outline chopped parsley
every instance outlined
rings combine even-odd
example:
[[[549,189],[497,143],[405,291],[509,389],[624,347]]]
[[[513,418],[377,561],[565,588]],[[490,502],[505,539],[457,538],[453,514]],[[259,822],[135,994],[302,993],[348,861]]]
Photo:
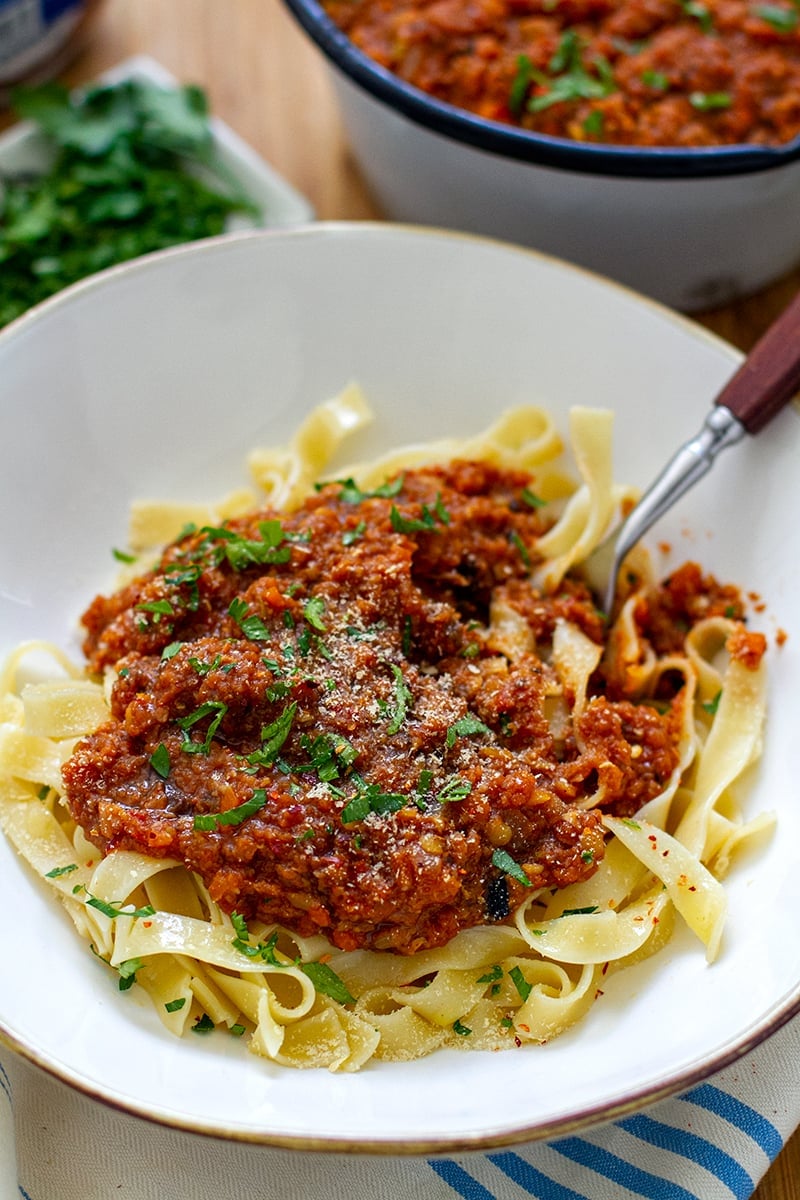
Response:
[[[81,278],[112,265],[164,247],[223,232],[230,214],[240,211],[259,218],[255,205],[246,199],[215,148],[205,92],[194,85],[168,89],[144,80],[129,79],[118,83],[94,86],[71,93],[56,83],[15,90],[11,98],[17,116],[33,121],[51,156],[51,166],[38,174],[27,172],[4,179],[3,220],[0,229],[0,325],[4,325],[31,306]]]
[[[509,539],[515,547],[520,555],[525,566],[530,569],[532,563],[530,554],[518,531],[512,529],[509,534]]]
[[[388,663],[394,679],[394,705],[391,718],[387,727],[387,733],[392,735],[398,732],[405,720],[408,708],[412,701],[412,694],[405,681],[402,671],[396,664]]]
[[[583,42],[575,29],[567,29],[562,35],[558,45],[548,65],[549,77],[539,72],[533,73],[533,77],[542,89],[532,96],[527,103],[528,110],[533,113],[540,112],[558,103],[583,99],[590,100],[603,98],[616,90],[616,84],[611,66],[603,56],[597,55],[591,63],[595,73],[591,73],[582,61]]]
[[[248,756],[247,763],[257,766],[267,766],[274,763],[291,730],[297,708],[297,703],[293,701],[288,704],[274,721],[262,728],[261,733],[261,745],[259,749]]]
[[[362,520],[352,529],[346,530],[342,535],[342,544],[349,547],[354,544],[362,538],[366,530],[366,522]]]
[[[123,902],[109,902],[93,895],[82,885],[78,884],[71,890],[75,896],[83,892],[87,898],[85,903],[99,911],[111,919],[115,919],[120,916],[131,916],[134,920],[152,916],[155,912],[153,906],[148,904],[136,909]]]
[[[136,975],[143,965],[141,958],[135,957],[118,964],[117,968],[119,975],[119,990],[124,991],[130,989],[136,981]]]
[[[377,488],[370,491],[365,491],[361,489],[352,477],[335,480],[341,487],[339,498],[342,502],[353,505],[359,504],[365,500],[373,498],[392,498],[398,495],[402,489],[405,477],[401,474],[394,479],[388,481]],[[327,484],[322,483],[315,485],[318,491]]]
[[[754,11],[756,16],[767,23],[777,32],[789,34],[796,31],[800,22],[800,10],[796,7],[790,9],[778,4],[769,4],[758,5]]]
[[[186,997],[179,997],[165,1003],[165,1010],[169,1013],[180,1011],[186,1004]]]
[[[348,800],[341,812],[342,824],[352,824],[363,820],[371,813],[382,815],[397,812],[408,803],[409,797],[403,794],[382,792],[378,784],[366,782],[358,776],[354,776],[357,790],[354,796]]]
[[[326,632],[326,627],[322,619],[325,609],[325,600],[321,597],[312,597],[307,601],[303,607],[303,615],[306,621],[315,629],[321,632]]]
[[[240,824],[265,806],[268,798],[265,789],[256,789],[250,799],[230,809],[216,813],[196,814],[193,821],[193,828],[198,831],[212,831],[217,829],[221,826],[235,826]]]
[[[161,778],[166,779],[169,775],[171,766],[169,752],[164,743],[162,741],[150,757],[150,764],[156,772]]]
[[[141,611],[151,615],[154,624],[159,622],[162,616],[176,616],[176,611],[171,602],[167,598],[154,601],[138,603],[135,607],[136,611]]]
[[[451,725],[448,729],[446,735],[446,747],[452,748],[459,737],[465,737],[480,734],[491,734],[492,730],[476,717],[468,714]]]
[[[228,710],[228,706],[220,701],[206,701],[190,714],[176,720],[183,734],[184,739],[181,745],[181,750],[186,753],[197,754],[209,754],[210,746],[223,718]],[[190,732],[198,722],[203,721],[207,716],[212,716],[203,740],[199,742],[192,739]],[[159,769],[151,759],[151,763],[155,769]]]
[[[355,1000],[344,982],[325,962],[297,962],[299,967],[312,983],[316,991],[328,996],[336,1002],[344,1005],[353,1004]]]
[[[257,614],[251,614],[245,601],[240,596],[231,601],[228,610],[229,614],[239,626],[245,637],[250,640],[269,640],[270,634],[263,621]]]
[[[515,987],[523,1002],[527,1000],[532,990],[532,986],[524,976],[519,966],[514,966],[509,971],[509,975]]]
[[[532,509],[537,509],[545,506],[547,502],[526,486],[521,490],[521,496],[524,502]]]
[[[441,804],[462,800],[472,792],[472,784],[470,781],[457,776],[451,776],[437,793],[436,797],[437,801]]]
[[[715,715],[718,710],[722,695],[722,690],[720,689],[712,699],[701,704],[704,711],[711,715]]]
[[[78,864],[74,863],[71,863],[64,866],[54,868],[50,871],[46,873],[44,877],[50,879],[54,879],[62,877],[78,869]]]
[[[492,855],[492,861],[493,865],[506,874],[525,886],[529,887],[533,886],[531,882],[520,865],[514,860],[508,852],[502,849],[496,849]]]
[[[296,768],[300,772],[313,771],[321,782],[331,782],[346,773],[357,757],[357,751],[348,740],[339,735],[323,733],[312,739],[307,735],[302,735],[301,744],[310,756],[306,763]]]
[[[472,1034],[472,1029],[463,1024],[460,1019],[456,1019],[452,1026],[453,1031],[460,1036],[468,1036]]]
[[[710,93],[696,91],[689,94],[689,102],[693,108],[699,111],[711,111],[725,109],[731,107],[733,101],[730,93],[721,91]]]

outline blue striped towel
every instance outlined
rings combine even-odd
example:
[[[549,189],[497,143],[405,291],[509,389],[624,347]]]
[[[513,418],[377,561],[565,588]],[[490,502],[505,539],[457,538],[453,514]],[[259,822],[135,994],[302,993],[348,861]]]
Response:
[[[739,1062],[688,1091],[616,1121],[545,1143],[531,1143],[495,1151],[429,1159],[302,1153],[211,1140],[130,1117],[84,1097],[5,1051],[0,1062],[0,1200],[333,1200],[621,1200],[747,1200],[788,1137],[800,1122],[800,1015]]]

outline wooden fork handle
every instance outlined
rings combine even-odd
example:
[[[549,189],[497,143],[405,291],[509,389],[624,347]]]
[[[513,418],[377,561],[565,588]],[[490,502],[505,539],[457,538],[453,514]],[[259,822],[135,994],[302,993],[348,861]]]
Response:
[[[777,320],[771,325],[715,400],[715,404],[724,406],[732,412],[750,434],[758,433],[800,390],[800,291]]]

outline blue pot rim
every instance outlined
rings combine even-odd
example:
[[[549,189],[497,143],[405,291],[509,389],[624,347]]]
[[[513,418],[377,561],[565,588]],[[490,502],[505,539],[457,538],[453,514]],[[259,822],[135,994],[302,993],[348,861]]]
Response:
[[[576,173],[621,177],[672,179],[716,177],[757,172],[772,169],[800,159],[800,136],[780,146],[737,145],[695,148],[615,146],[557,138],[490,121],[439,100],[406,83],[361,52],[327,14],[318,0],[283,0],[287,8],[328,59],[352,82],[413,122],[450,139],[501,157]]]

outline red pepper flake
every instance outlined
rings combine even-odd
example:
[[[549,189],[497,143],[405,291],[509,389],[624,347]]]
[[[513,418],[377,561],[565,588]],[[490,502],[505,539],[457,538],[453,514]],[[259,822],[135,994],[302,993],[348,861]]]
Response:
[[[144,922],[143,920],[143,927],[145,928],[149,928],[152,926],[153,922],[149,920],[145,920]]]

